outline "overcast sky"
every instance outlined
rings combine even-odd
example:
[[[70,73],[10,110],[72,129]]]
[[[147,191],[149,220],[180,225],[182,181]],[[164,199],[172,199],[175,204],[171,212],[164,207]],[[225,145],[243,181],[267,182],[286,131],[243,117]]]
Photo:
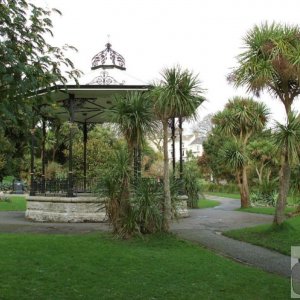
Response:
[[[105,48],[108,33],[113,48],[124,56],[128,73],[142,82],[148,83],[158,78],[162,69],[178,64],[193,71],[198,74],[203,86],[206,90],[207,101],[199,111],[200,118],[209,113],[221,110],[229,99],[237,95],[246,95],[242,88],[237,90],[226,81],[226,76],[236,64],[236,57],[242,50],[243,42],[242,37],[256,24],[275,21],[283,23],[294,24],[300,23],[300,0],[204,0],[87,0],[83,1],[59,0],[37,0],[33,1],[44,7],[55,7],[62,11],[63,16],[53,17],[54,25],[55,44],[59,46],[65,43],[70,44],[78,48],[79,52],[75,55],[70,55],[77,67],[86,73],[90,73],[91,60],[94,55]],[[260,101],[264,101],[271,109],[273,119],[284,121],[284,111],[283,106],[278,99],[272,99],[268,94],[260,96]],[[294,110],[299,106],[299,101],[295,102]]]

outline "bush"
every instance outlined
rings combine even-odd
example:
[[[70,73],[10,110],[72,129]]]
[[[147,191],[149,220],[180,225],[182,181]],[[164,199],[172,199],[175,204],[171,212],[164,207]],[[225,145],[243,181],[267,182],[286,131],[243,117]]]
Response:
[[[107,169],[99,170],[100,174],[97,189],[99,196],[104,198],[103,203],[105,207],[109,223],[113,226],[113,232],[124,238],[131,236],[136,230],[136,224],[132,219],[134,216],[131,211],[129,200],[129,187],[131,176],[131,170],[129,166],[129,159],[126,146],[114,151],[111,160],[107,163],[110,165]]]
[[[197,208],[198,206],[198,201],[200,197],[204,197],[202,191],[201,183],[200,178],[200,173],[199,168],[197,164],[197,160],[196,159],[192,157],[191,160],[187,161],[185,165],[185,168],[183,176],[183,180],[184,190],[186,194],[188,197],[188,201],[187,203],[188,207],[193,208]]]
[[[238,193],[240,192],[238,188],[237,184],[235,184],[229,183],[225,184],[207,183],[206,184],[202,184],[203,190],[203,191],[208,192],[226,193]]]
[[[274,191],[270,193],[263,193],[259,191],[256,192],[252,192],[250,195],[250,201],[253,206],[270,206],[274,207],[276,204],[278,196],[278,192]]]
[[[11,199],[5,195],[4,195],[2,191],[0,194],[0,202],[11,202]]]
[[[277,201],[278,196],[277,187],[277,183],[276,179],[271,181],[263,181],[263,183],[262,184],[258,186],[258,189],[250,194],[250,199],[251,203],[255,206],[275,206]]]
[[[4,182],[0,183],[0,191],[7,192],[12,190],[13,188],[12,183],[8,182]]]
[[[162,230],[163,218],[162,212],[164,196],[163,191],[163,186],[154,180],[148,179],[141,179],[136,182],[134,189],[134,194],[131,201],[134,214],[133,215],[141,233],[151,233],[158,232]]]

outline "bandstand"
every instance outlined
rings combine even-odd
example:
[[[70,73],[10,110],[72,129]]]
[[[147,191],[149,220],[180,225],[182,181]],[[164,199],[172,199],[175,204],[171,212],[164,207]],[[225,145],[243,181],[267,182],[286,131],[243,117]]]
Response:
[[[69,121],[68,176],[66,180],[50,180],[45,178],[45,141],[46,129],[45,120],[42,121],[42,131],[43,135],[42,144],[42,168],[41,177],[37,178],[35,171],[34,149],[35,147],[35,130],[34,125],[31,131],[32,138],[31,143],[31,176],[30,193],[27,199],[27,207],[25,215],[27,219],[40,222],[100,222],[105,221],[106,214],[101,199],[93,194],[93,180],[87,177],[87,156],[88,124],[101,124],[109,121],[102,112],[106,109],[113,106],[115,97],[125,95],[131,91],[138,91],[142,92],[150,90],[151,86],[137,83],[131,83],[132,79],[126,72],[125,61],[124,57],[112,49],[112,45],[107,43],[105,49],[93,57],[92,61],[91,74],[92,78],[84,84],[76,85],[62,85],[54,86],[49,90],[40,90],[38,93],[41,98],[46,97],[56,104],[56,109],[55,114],[63,121]],[[83,131],[83,174],[80,178],[73,175],[73,146],[74,124],[76,123],[80,124]],[[175,130],[175,122],[173,119],[170,123],[172,134],[173,144],[174,146]],[[173,166],[175,167],[175,149],[173,145]],[[179,120],[179,127],[183,126],[181,120]],[[182,174],[182,158],[180,166]]]

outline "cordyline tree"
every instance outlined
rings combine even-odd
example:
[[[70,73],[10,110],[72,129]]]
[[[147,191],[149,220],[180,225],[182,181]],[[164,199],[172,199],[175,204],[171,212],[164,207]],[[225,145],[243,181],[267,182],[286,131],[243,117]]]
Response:
[[[164,183],[164,214],[163,227],[165,231],[169,231],[169,226],[172,215],[171,208],[171,199],[169,175],[168,137],[168,122],[171,118],[178,117],[196,117],[196,110],[204,100],[204,97],[202,96],[203,90],[200,86],[200,82],[197,76],[196,76],[191,72],[187,70],[183,70],[178,66],[162,70],[161,76],[162,74],[162,79],[154,88],[151,92],[151,99],[153,102],[153,106],[154,112],[158,119],[162,122],[164,135],[163,138],[164,160],[164,177],[163,175]]]
[[[1,125],[5,126],[4,120],[8,119],[13,122],[17,123],[18,119],[30,114],[37,101],[36,97],[27,97],[31,94],[34,96],[37,89],[49,87],[57,82],[65,83],[67,78],[76,79],[81,73],[74,68],[73,64],[65,55],[65,50],[72,48],[76,50],[74,47],[66,45],[61,48],[50,45],[46,40],[46,35],[53,35],[51,30],[53,25],[50,18],[52,11],[61,14],[58,10],[47,10],[36,6],[24,0],[0,0],[0,104],[0,112],[5,119],[1,118]],[[66,70],[63,74],[61,70],[63,66]]]
[[[139,152],[145,143],[146,134],[149,132],[154,131],[156,127],[156,123],[154,120],[151,102],[146,100],[144,94],[140,92],[129,92],[124,96],[115,97],[115,103],[111,108],[107,108],[104,113],[110,120],[110,121],[115,123],[126,141],[128,151],[126,176],[123,176],[121,184],[121,189],[122,191],[119,197],[114,197],[114,215],[111,213],[111,222],[116,233],[125,237],[131,236],[134,232],[135,227],[129,227],[127,221],[131,214],[132,208],[130,204],[130,179],[132,177],[134,150],[138,148]]]
[[[247,90],[258,95],[264,90],[268,91],[272,95],[283,103],[286,113],[287,121],[289,121],[288,115],[291,111],[291,109],[294,99],[300,94],[300,86],[299,82],[300,74],[300,30],[299,26],[282,25],[274,23],[270,25],[266,23],[255,27],[247,33],[244,39],[244,45],[245,51],[238,56],[238,65],[229,76],[229,80],[233,82],[236,86],[246,86]],[[289,188],[290,168],[290,162],[289,153],[284,147],[281,152],[281,166],[279,176],[279,193],[274,220],[274,224],[281,224],[284,219],[284,210],[286,203]]]
[[[249,140],[253,135],[262,131],[267,122],[269,113],[267,107],[262,103],[257,102],[250,98],[235,97],[226,104],[225,109],[214,116],[213,121],[220,133],[232,138],[232,142],[224,144],[224,161],[235,170],[236,178],[240,190],[241,200],[241,207],[246,208],[250,206],[249,197],[248,178],[247,174],[249,166],[249,160],[247,156],[247,147]]]

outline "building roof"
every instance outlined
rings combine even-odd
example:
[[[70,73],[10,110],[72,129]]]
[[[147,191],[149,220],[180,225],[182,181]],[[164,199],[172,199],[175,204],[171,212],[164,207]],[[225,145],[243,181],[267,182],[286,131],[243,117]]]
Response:
[[[205,137],[197,137],[189,144],[192,145],[202,145],[203,143],[204,140],[205,142]]]

